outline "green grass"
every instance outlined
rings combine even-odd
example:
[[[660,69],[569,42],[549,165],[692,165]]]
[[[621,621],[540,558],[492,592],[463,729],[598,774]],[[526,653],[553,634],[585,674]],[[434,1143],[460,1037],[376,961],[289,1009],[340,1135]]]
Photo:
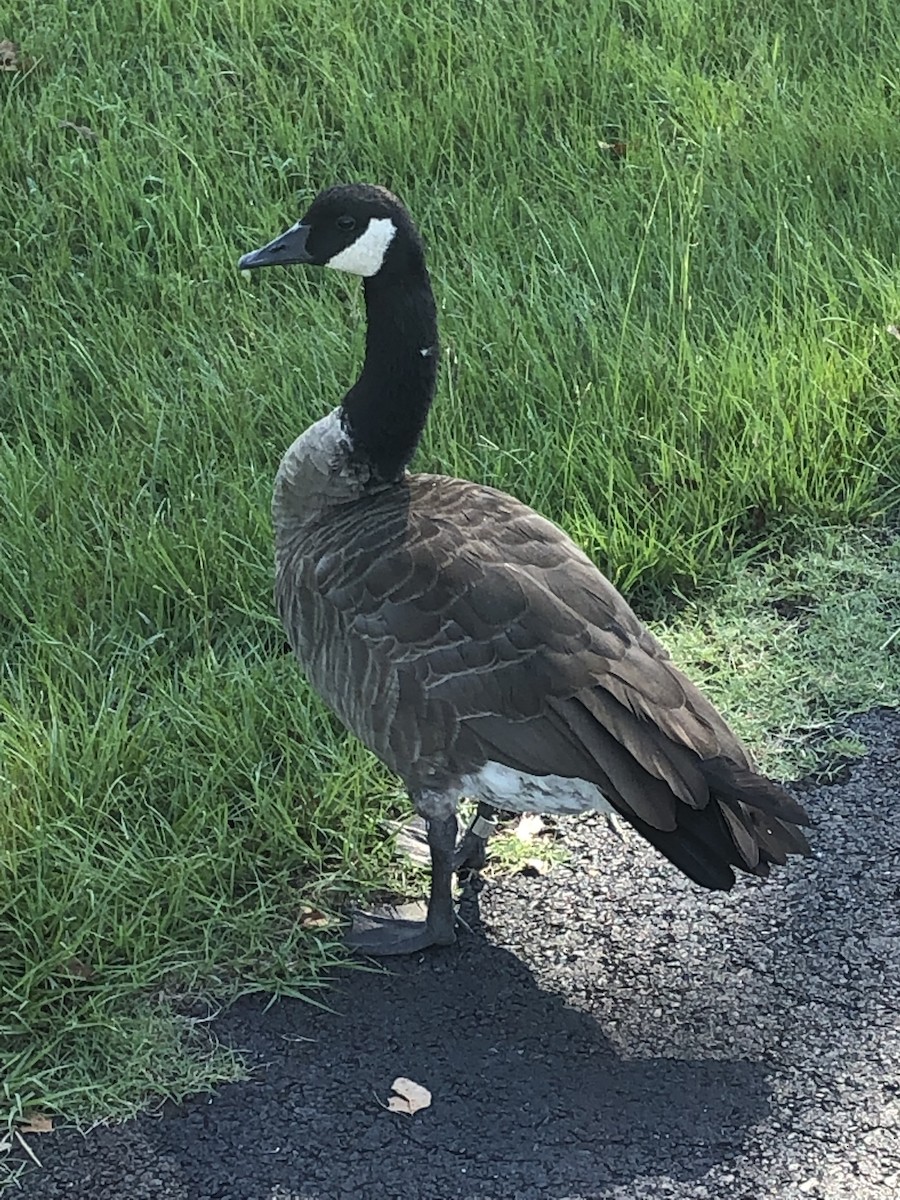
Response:
[[[300,991],[326,976],[334,955],[327,930],[302,914],[384,881],[388,863],[378,824],[397,796],[394,782],[339,730],[300,684],[271,611],[270,483],[283,446],[343,393],[362,341],[359,288],[325,275],[239,276],[235,258],[289,224],[321,184],[358,177],[386,183],[406,197],[428,236],[446,350],[439,401],[418,463],[513,489],[565,524],[648,613],[677,590],[701,596],[731,572],[743,597],[721,629],[698,615],[684,652],[769,762],[848,705],[898,698],[896,666],[897,595],[887,547],[850,545],[868,617],[849,609],[837,550],[818,550],[832,657],[814,668],[815,621],[789,638],[752,587],[788,587],[791,550],[809,544],[809,529],[874,521],[896,510],[900,465],[900,343],[884,330],[900,316],[895,200],[900,190],[900,28],[888,0],[779,0],[760,9],[726,0],[515,1],[369,6],[152,0],[129,6],[49,0],[14,15],[0,8],[0,36],[17,40],[30,69],[0,73],[0,512],[0,1026],[7,1114],[38,1105],[77,1115],[127,1112],[140,1099],[204,1083],[233,1066],[179,1035],[178,997],[262,988]],[[144,1031],[166,1026],[165,1050],[143,1066]],[[769,563],[745,577],[731,563]],[[624,161],[603,145],[625,140]]]
[[[851,714],[900,702],[900,536],[880,530],[849,532],[820,527],[801,551],[744,568],[733,563],[719,586],[698,596],[676,616],[656,627],[677,660],[721,708],[740,735],[755,748],[760,766],[775,777],[794,778],[810,775],[828,778],[839,760],[855,755],[860,745],[844,728],[844,719]]]

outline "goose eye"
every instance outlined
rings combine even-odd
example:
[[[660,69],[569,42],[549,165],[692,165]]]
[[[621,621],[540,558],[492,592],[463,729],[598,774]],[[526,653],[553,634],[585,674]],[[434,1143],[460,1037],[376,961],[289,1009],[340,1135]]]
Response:
[[[343,231],[350,231],[356,228],[356,220],[351,215],[345,214],[338,217],[336,223],[339,229]]]

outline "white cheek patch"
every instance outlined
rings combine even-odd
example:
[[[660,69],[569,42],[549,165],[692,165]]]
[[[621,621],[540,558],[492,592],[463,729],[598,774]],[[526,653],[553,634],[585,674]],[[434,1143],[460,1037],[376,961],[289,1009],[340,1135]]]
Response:
[[[326,266],[343,272],[370,278],[380,270],[387,250],[397,232],[397,227],[390,218],[371,218],[365,231],[351,244],[327,261]]]

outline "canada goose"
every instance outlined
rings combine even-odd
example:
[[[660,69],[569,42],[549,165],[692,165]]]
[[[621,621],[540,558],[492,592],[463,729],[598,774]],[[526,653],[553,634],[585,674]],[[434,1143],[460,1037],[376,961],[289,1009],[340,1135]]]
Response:
[[[432,884],[425,921],[380,919],[348,939],[357,950],[382,956],[455,941],[452,874],[465,863],[480,863],[493,808],[566,814],[594,810],[617,813],[695,882],[709,889],[730,889],[736,868],[761,876],[809,846],[797,825],[810,823],[804,810],[781,786],[757,774],[744,747],[711,704],[679,670],[609,581],[563,531],[525,504],[495,489],[456,478],[407,472],[434,396],[438,363],[436,308],[420,236],[404,204],[382,187],[357,184],[323,190],[300,221],[267,245],[240,258],[240,269],[293,264],[326,266],[363,277],[367,318],[366,352],[362,373],[337,408],[302,432],[281,460],[274,487],[273,513],[276,541],[276,602],[290,642],[310,682],[346,726],[402,780],[427,827]],[[461,796],[479,800],[479,815],[457,847],[456,808]]]

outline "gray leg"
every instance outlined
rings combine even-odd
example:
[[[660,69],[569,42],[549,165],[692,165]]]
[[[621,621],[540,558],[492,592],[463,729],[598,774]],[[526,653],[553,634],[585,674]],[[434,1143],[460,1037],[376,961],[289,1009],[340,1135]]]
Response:
[[[425,920],[411,920],[374,914],[362,914],[345,940],[349,947],[361,953],[380,956],[414,953],[432,945],[449,945],[456,940],[452,888],[453,864],[457,830],[455,813],[428,820],[428,841],[431,859],[431,888]]]
[[[454,911],[452,896],[452,884],[457,827],[456,816],[454,812],[448,817],[428,820],[428,838],[431,855],[431,884],[426,923],[431,933],[434,944],[450,944],[456,940]]]
[[[479,801],[476,814],[454,855],[453,866],[454,870],[465,868],[478,871],[483,869],[487,861],[486,847],[488,839],[497,829],[496,810],[484,801]]]
[[[619,815],[615,813],[609,813],[605,815],[609,829],[622,841],[626,843],[627,839],[626,833],[627,825]]]

